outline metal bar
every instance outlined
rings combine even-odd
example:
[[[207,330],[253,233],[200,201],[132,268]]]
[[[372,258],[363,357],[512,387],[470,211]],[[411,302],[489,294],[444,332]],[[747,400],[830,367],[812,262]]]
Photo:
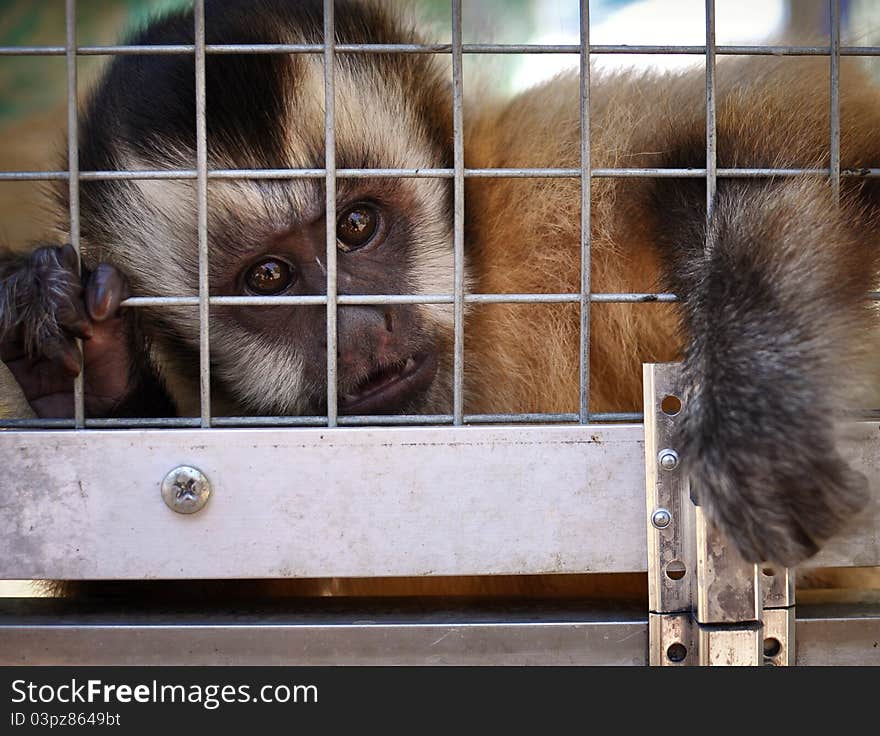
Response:
[[[290,306],[323,305],[327,303],[327,296],[317,295],[267,297],[245,296],[210,297],[209,304],[213,306]],[[339,295],[336,302],[341,305],[414,304],[454,304],[454,295]],[[511,303],[547,304],[580,302],[580,294],[469,294],[464,296],[464,302],[488,304]],[[677,295],[662,293],[658,294],[634,293],[629,294],[611,293],[592,293],[589,301],[596,303],[673,303],[679,301]],[[143,308],[159,306],[198,306],[198,297],[132,297],[122,302],[122,307]]]
[[[337,418],[338,426],[426,426],[440,424],[451,424],[452,419],[451,415],[398,415],[354,416],[342,415]],[[217,426],[235,427],[288,426],[322,426],[327,424],[327,416],[297,417],[278,416],[280,417],[228,417],[218,422]]]
[[[500,414],[464,414],[464,424],[506,424],[529,423],[560,424],[579,423],[579,413],[546,413]],[[386,415],[342,416],[338,419],[340,426],[377,426],[450,424],[454,421],[452,413],[431,415]],[[316,426],[326,424],[326,416],[252,416],[248,417],[212,416],[212,426],[218,427],[261,426],[271,427],[294,426]],[[159,426],[169,428],[186,428],[198,425],[198,418],[175,417],[171,418],[86,418],[85,427],[90,429],[113,428],[138,428]],[[74,427],[74,419],[52,418],[0,418],[0,429],[65,429]],[[642,412],[596,412],[591,414],[591,422],[596,423],[641,423],[645,417]],[[876,414],[876,409],[866,413],[864,421],[874,421],[868,414]],[[835,558],[839,563],[846,559],[844,555]]]
[[[744,561],[732,543],[707,520],[702,508],[698,506],[695,513],[697,545],[696,596],[696,617],[699,624],[722,625],[727,626],[760,621],[762,587],[759,583],[757,565]],[[758,634],[749,634],[757,639]]]
[[[414,304],[454,304],[454,295],[339,295],[337,302],[341,305]],[[289,306],[322,305],[327,303],[326,297],[319,295],[276,297],[210,297],[209,304],[213,306]],[[464,298],[465,303],[528,303],[532,304],[575,303],[580,301],[580,294],[466,294]],[[592,293],[589,300],[594,303],[674,303],[679,301],[677,295],[665,293]],[[141,308],[160,306],[198,306],[198,297],[132,297],[122,302],[122,307]],[[866,298],[873,301],[880,301],[880,292],[867,292]]]
[[[0,56],[64,56],[67,52],[67,46],[4,46],[0,47]]]
[[[580,38],[581,42],[580,65],[581,189],[581,251],[580,318],[580,344],[579,411],[581,424],[589,423],[590,399],[590,344],[591,270],[591,135],[590,118],[591,114],[590,39],[589,0],[580,0]]]
[[[796,635],[797,642],[796,661],[799,666],[863,665],[880,665],[880,647],[877,642],[880,629],[880,612],[876,603],[863,605],[820,606],[812,607],[800,605],[797,612]]]
[[[463,71],[462,42],[462,15],[461,0],[452,0],[452,58],[453,80],[453,130],[454,162],[454,331],[453,358],[453,413],[455,426],[463,424],[464,404],[464,278],[464,213],[465,209],[464,172]]]
[[[338,343],[337,320],[337,248],[336,225],[336,160],[335,117],[335,24],[333,0],[324,0],[323,7],[324,34],[323,61],[324,65],[325,143],[325,204],[327,301],[326,318],[327,352],[326,361],[327,427],[336,427],[338,422],[338,390],[337,363]]]
[[[795,570],[766,565],[761,568],[761,578],[763,594],[762,622],[764,627],[763,636],[763,653],[765,665],[782,666],[791,666],[795,665],[796,645],[795,604]]]
[[[762,646],[763,661],[765,665],[780,666],[794,666],[796,662],[796,629],[796,611],[794,606],[788,608],[764,609],[763,614],[763,637]]]
[[[65,9],[66,43],[67,104],[68,166],[69,184],[68,188],[70,241],[77,255],[77,271],[81,271],[80,213],[78,128],[77,83],[77,63],[76,46],[77,36],[76,15],[77,9],[76,0],[66,0]],[[81,361],[80,371],[74,380],[74,409],[75,427],[80,428],[84,427],[85,417],[84,376],[85,366]],[[75,343],[82,356],[83,352],[82,341],[76,338]]]
[[[706,201],[707,225],[713,209],[717,186],[717,161],[716,138],[717,131],[716,118],[716,75],[715,22],[715,0],[706,0],[705,4],[706,38],[706,52],[705,56],[706,74]]]
[[[829,0],[831,18],[830,89],[830,163],[832,192],[835,202],[839,204],[840,196],[840,45],[840,0]]]
[[[464,425],[499,424],[568,424],[579,423],[579,413],[527,413],[523,414],[464,414]],[[212,427],[306,427],[326,425],[327,416],[271,416],[233,417],[213,416]],[[453,414],[434,415],[388,415],[340,416],[338,420],[339,426],[412,426],[453,424]],[[122,418],[86,419],[86,429],[190,428],[199,426],[199,418],[172,417],[168,418]],[[0,419],[0,429],[68,429],[74,427],[72,419],[52,419],[28,418],[24,419]],[[638,412],[598,412],[591,415],[593,423],[641,423],[644,415]]]
[[[651,612],[648,616],[649,657],[647,663],[651,666],[692,666],[698,664],[699,651],[697,637],[698,633],[689,613],[669,613],[663,614]]]
[[[219,610],[208,607],[174,613],[123,610],[106,604],[96,610],[59,601],[0,599],[0,665],[220,664],[327,665],[643,665],[647,646],[645,616],[630,606],[601,607],[587,601],[570,603],[520,603],[516,607],[477,603],[466,606],[444,603],[433,605],[397,599],[353,602],[299,599],[293,611],[270,601],[244,610]]]
[[[196,0],[194,7],[196,125],[197,171],[196,191],[197,201],[197,227],[199,274],[199,349],[200,371],[200,411],[201,427],[208,428],[211,424],[209,301],[210,294],[208,236],[207,185],[206,82],[205,77],[205,31],[204,0]]]
[[[271,307],[324,305],[328,297],[319,295],[270,297],[250,296],[216,296],[209,299],[211,306],[238,307]],[[365,305],[384,304],[455,304],[454,294],[340,294],[336,303]],[[463,301],[468,304],[561,304],[578,303],[582,300],[580,294],[466,294]],[[678,298],[673,294],[591,294],[590,299],[595,302],[622,303],[676,302]],[[196,297],[155,296],[151,297],[130,297],[121,304],[126,307],[193,306],[199,303]]]
[[[243,296],[219,296],[209,298],[211,306],[306,306],[323,305],[328,302],[326,296],[318,295],[275,297]],[[411,304],[454,304],[454,295],[339,295],[337,303],[343,305]],[[469,294],[464,296],[464,302],[489,304],[504,303],[538,303],[543,304],[566,303],[580,303],[580,294],[539,294]],[[678,302],[678,297],[673,294],[641,294],[595,293],[590,295],[590,301],[601,303],[633,303]],[[132,297],[122,302],[123,306],[135,308],[162,306],[195,306],[199,304],[198,297]]]
[[[38,599],[6,599],[0,603],[0,664],[16,666],[199,665],[389,665],[638,665],[654,664],[655,650],[648,647],[648,623],[644,614],[626,609],[603,609],[587,602],[517,606],[517,610],[479,605],[464,608],[415,606],[404,601],[370,601],[342,606],[325,600],[315,606],[298,600],[296,612],[275,605],[251,610],[217,610],[214,606],[174,613],[122,610],[106,603],[97,609]],[[834,614],[809,609],[796,620],[798,641],[797,664],[804,666],[880,666],[880,648],[875,646],[880,619],[878,606],[853,606]],[[681,664],[695,664],[687,657]]]
[[[221,430],[0,432],[0,453],[8,480],[0,522],[0,578],[29,578],[12,564],[14,554],[28,558],[27,564],[38,564],[42,556],[33,551],[46,545],[65,546],[72,570],[85,559],[69,552],[79,546],[71,535],[82,536],[96,550],[91,565],[126,564],[120,551],[132,545],[126,533],[148,534],[140,542],[158,565],[172,565],[171,550],[155,545],[155,539],[175,540],[179,531],[198,535],[201,522],[185,530],[173,525],[151,539],[145,520],[168,510],[156,502],[159,481],[175,462],[201,463],[218,489],[217,504],[209,503],[204,519],[240,514],[234,534],[257,545],[274,545],[265,569],[252,569],[249,574],[271,577],[280,552],[314,554],[296,539],[298,529],[278,530],[275,540],[253,541],[263,522],[279,525],[311,523],[306,517],[325,518],[331,501],[349,513],[338,528],[353,529],[350,509],[356,505],[364,524],[385,525],[399,540],[398,513],[421,511],[439,519],[438,548],[444,557],[465,535],[478,534],[479,519],[450,513],[451,506],[481,506],[484,492],[496,495],[480,513],[494,512],[473,550],[475,566],[491,536],[494,550],[531,561],[518,537],[519,525],[536,527],[526,535],[557,552],[564,546],[575,558],[588,548],[604,571],[646,570],[645,436],[642,427],[623,424],[582,427],[575,412],[545,426],[511,426],[525,417],[533,425],[536,417],[484,416],[494,427],[412,427],[421,421],[437,424],[438,416],[404,418],[407,429],[362,429],[387,420],[351,417],[354,428],[322,433],[320,427],[289,433],[251,429]],[[808,562],[810,567],[880,566],[880,504],[872,504]],[[877,422],[848,423],[840,449],[853,468],[868,477],[880,477],[880,438]],[[353,473],[353,461],[367,455],[387,473]],[[125,468],[126,504],[118,504],[118,473],[108,473],[107,457],[115,468]],[[277,425],[254,418],[254,426],[304,426],[308,418],[286,417]],[[429,551],[423,538],[402,554],[403,563]],[[551,528],[570,513],[577,529],[558,536]],[[449,467],[468,467],[467,479],[449,486]],[[330,541],[332,556],[349,554],[351,545]],[[324,491],[326,484],[308,474],[322,473],[332,479],[334,491]],[[242,565],[240,544],[227,564]],[[597,421],[627,420],[627,416],[592,416]],[[45,463],[46,448],[51,448],[53,462]],[[108,544],[104,552],[93,545]]]
[[[579,413],[543,413],[499,414],[464,414],[463,424],[566,424],[579,423]],[[213,416],[212,427],[285,427],[326,425],[327,416],[253,416],[249,417]],[[342,416],[338,418],[339,426],[398,426],[448,424],[453,422],[453,414],[437,414],[433,415],[386,415]],[[120,428],[118,429],[159,427],[166,428],[186,428],[198,426],[198,418],[174,417],[165,418],[87,418],[84,426],[89,429]],[[0,429],[66,429],[74,427],[74,419],[28,418],[0,419]],[[596,412],[591,414],[591,422],[596,423],[642,423],[644,418],[643,412]],[[845,562],[847,554],[835,555],[835,564]],[[874,419],[866,417],[867,422]]]
[[[677,423],[680,419],[682,391],[679,385],[677,365],[663,365],[645,364],[643,368],[645,440],[644,444],[646,491],[647,558],[650,612],[664,615],[689,612],[692,605],[696,563],[693,539],[694,535],[693,506],[690,502],[686,479],[681,474],[678,452],[673,443]],[[657,633],[665,631],[662,626]]]
[[[597,423],[606,422],[634,422],[641,423],[645,415],[639,412],[596,412],[591,414],[591,420]]]
[[[208,180],[274,180],[319,179],[326,177],[326,169],[295,169],[227,170],[208,170]],[[159,170],[155,171],[92,171],[80,172],[80,181],[149,180],[197,180],[197,170]],[[512,169],[464,169],[464,178],[581,178],[581,169],[526,168]],[[591,178],[704,178],[707,174],[706,168],[678,169],[634,168],[604,169],[592,169]],[[336,179],[389,178],[454,178],[454,169],[338,169]],[[778,169],[768,168],[744,169],[740,168],[716,169],[716,178],[830,177],[831,168]],[[67,171],[1,171],[0,181],[65,181],[70,178]],[[855,169],[840,169],[841,178],[880,178],[880,168],[859,168]]]
[[[761,574],[763,597],[763,609],[791,607],[795,605],[795,570],[788,568],[780,568],[770,565],[764,565],[761,569]]]
[[[139,579],[343,577],[614,572],[645,569],[642,428],[636,425],[546,426],[362,428],[304,428],[292,433],[251,429],[205,429],[66,432],[0,432],[0,452],[7,477],[0,520],[0,579]],[[169,471],[182,464],[199,468],[213,487],[207,506],[194,515],[176,514],[160,501],[160,484]],[[450,468],[467,468],[466,478],[450,484]],[[125,503],[119,503],[119,473],[125,476]],[[43,463],[48,446],[55,461]],[[116,472],[108,472],[108,457]]]
[[[730,627],[699,626],[698,631],[699,653],[699,665],[704,666],[758,666],[762,662],[761,643],[761,626],[757,622]]]
[[[462,53],[470,54],[580,54],[580,46],[575,44],[462,44]],[[758,45],[727,45],[716,47],[716,54],[738,56],[828,56],[828,46]],[[129,45],[81,46],[76,50],[79,55],[92,56],[193,54],[195,45],[181,44],[151,45]],[[602,55],[705,55],[707,47],[700,45],[644,45],[606,44],[591,46],[591,53]],[[207,54],[281,54],[304,53],[322,54],[324,49],[322,44],[210,44],[205,46]],[[452,44],[339,44],[336,48],[337,53],[395,53],[452,54]],[[0,46],[0,56],[64,56],[67,47],[55,45],[33,46]],[[841,56],[880,56],[880,46],[845,46],[840,49]]]

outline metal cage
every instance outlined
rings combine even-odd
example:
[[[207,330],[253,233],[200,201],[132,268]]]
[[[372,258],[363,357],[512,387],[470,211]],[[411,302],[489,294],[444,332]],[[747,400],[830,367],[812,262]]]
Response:
[[[792,575],[786,570],[770,575],[712,548],[662,439],[671,421],[659,403],[675,386],[675,367],[647,367],[645,414],[590,414],[590,307],[593,302],[675,302],[675,294],[593,293],[590,282],[590,204],[593,177],[691,177],[705,179],[710,208],[718,177],[828,177],[837,196],[842,176],[880,176],[880,169],[841,170],[838,74],[841,55],[880,55],[880,47],[841,47],[839,0],[830,0],[831,38],[828,46],[716,46],[714,0],[706,0],[706,40],[703,46],[602,46],[590,44],[589,1],[581,0],[580,45],[462,44],[462,0],[452,0],[452,44],[336,45],[333,0],[324,0],[324,44],[206,45],[203,0],[195,0],[195,44],[166,46],[78,46],[75,0],[66,0],[67,36],[65,46],[0,47],[0,55],[53,55],[67,58],[68,170],[0,172],[0,180],[61,180],[70,183],[70,240],[79,253],[79,183],[107,179],[185,179],[197,182],[199,297],[129,298],[125,306],[187,305],[200,310],[200,417],[122,420],[85,418],[82,375],[77,379],[74,420],[7,419],[0,422],[0,453],[6,466],[0,542],[0,579],[149,579],[339,577],[647,572],[651,587],[650,611],[575,603],[486,604],[463,607],[312,602],[290,609],[156,612],[33,599],[0,599],[0,663],[464,663],[669,664],[682,663],[880,663],[880,607],[860,605],[795,611]],[[207,201],[209,180],[322,178],[326,184],[327,296],[225,297],[209,295]],[[348,177],[440,177],[454,180],[454,293],[429,295],[338,295],[336,281],[336,180]],[[77,145],[77,59],[80,55],[194,54],[197,110],[197,167],[178,171],[79,171]],[[453,73],[454,167],[434,170],[337,169],[334,146],[334,59],[337,54],[450,53]],[[324,60],[326,162],[323,169],[210,170],[206,159],[205,60],[207,54],[321,54]],[[567,177],[581,182],[581,289],[569,294],[466,294],[464,275],[464,182],[478,177]],[[462,82],[463,54],[578,54],[580,59],[581,167],[574,169],[467,169],[464,164]],[[590,58],[596,54],[699,54],[706,62],[706,163],[703,169],[592,169],[590,155]],[[211,411],[208,315],[212,306],[266,304],[327,305],[327,415],[314,417],[217,417]],[[338,416],[336,389],[336,312],[338,304],[452,304],[455,322],[453,412],[436,416]],[[829,169],[719,169],[716,164],[715,61],[718,55],[827,56],[831,67]],[[467,415],[463,408],[465,303],[578,303],[581,317],[580,403],[577,414]],[[826,566],[880,565],[880,511],[874,506],[850,533],[825,549],[814,564]],[[199,468],[212,484],[212,501],[202,512],[186,516],[172,513],[158,500],[163,477],[183,464]],[[880,470],[876,424],[859,424],[852,447],[858,465],[869,474]],[[736,590],[741,609],[712,611],[721,583]],[[684,576],[669,575],[669,560],[683,561]],[[301,427],[295,431],[266,431],[266,427]]]

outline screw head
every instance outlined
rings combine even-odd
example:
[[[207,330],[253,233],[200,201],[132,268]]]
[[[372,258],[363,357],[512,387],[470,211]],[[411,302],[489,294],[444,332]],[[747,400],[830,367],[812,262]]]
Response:
[[[661,467],[666,470],[674,470],[678,465],[679,461],[679,457],[676,451],[671,449],[665,449],[660,451],[658,457],[658,461]]]
[[[177,513],[186,514],[196,513],[203,508],[208,501],[211,493],[210,483],[205,475],[199,469],[189,466],[179,466],[168,473],[162,481],[161,490],[162,496],[167,506]]]
[[[651,520],[654,527],[658,529],[662,529],[668,527],[672,519],[671,513],[666,508],[658,508],[652,515]]]

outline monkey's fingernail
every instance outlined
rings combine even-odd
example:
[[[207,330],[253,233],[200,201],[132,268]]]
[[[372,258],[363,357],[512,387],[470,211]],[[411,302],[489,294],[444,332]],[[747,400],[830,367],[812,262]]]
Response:
[[[109,264],[100,264],[91,276],[86,291],[86,304],[90,317],[96,321],[102,321],[116,314],[120,303],[128,296],[127,282],[120,272]]]

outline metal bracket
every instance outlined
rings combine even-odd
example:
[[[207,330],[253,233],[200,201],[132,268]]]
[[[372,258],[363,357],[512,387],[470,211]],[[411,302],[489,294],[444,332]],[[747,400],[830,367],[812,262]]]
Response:
[[[681,471],[681,461],[675,443],[675,426],[684,408],[680,364],[648,364],[644,366],[646,482],[650,631],[650,661],[652,665],[785,665],[794,663],[794,576],[790,570],[779,571],[745,562],[734,548],[706,518],[701,509],[692,503],[688,481]]]
[[[794,666],[796,654],[795,637],[795,570],[787,568],[780,569],[769,566],[762,566],[761,575],[763,594],[763,605],[762,618],[764,626],[762,647],[764,664],[771,666]]]

